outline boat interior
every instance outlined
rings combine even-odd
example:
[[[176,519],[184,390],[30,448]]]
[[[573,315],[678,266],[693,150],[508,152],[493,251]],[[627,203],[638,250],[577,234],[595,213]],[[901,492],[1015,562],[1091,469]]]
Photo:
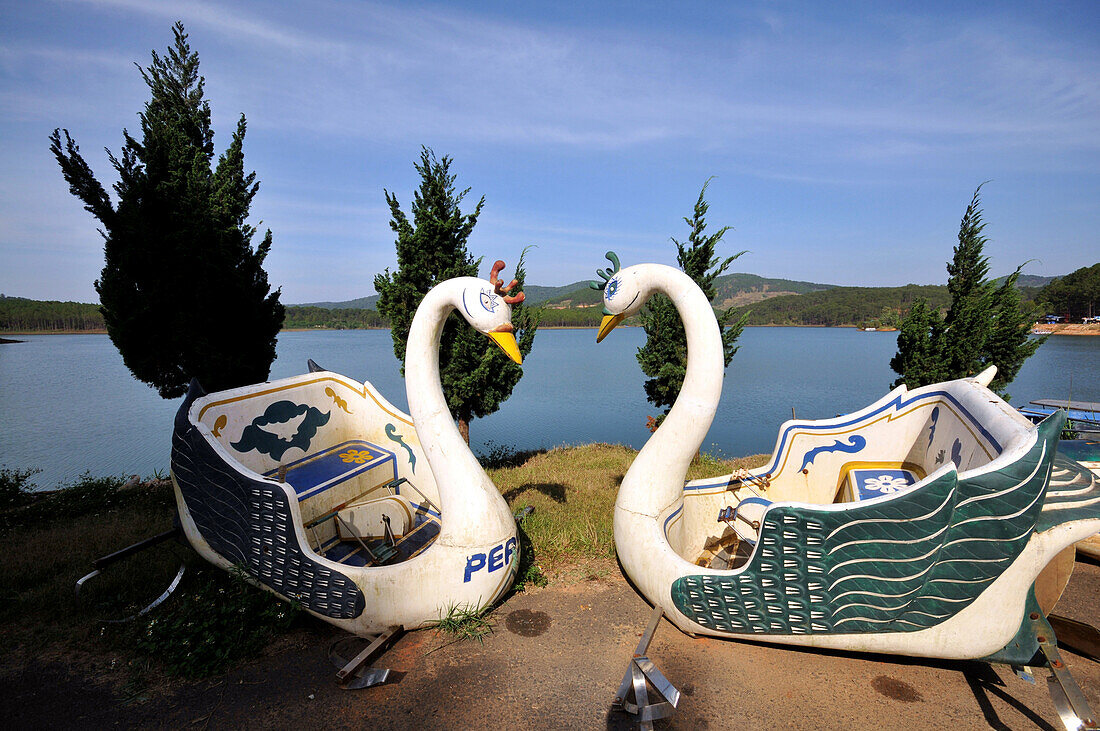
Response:
[[[739,568],[752,555],[764,513],[773,503],[780,502],[835,506],[831,509],[845,509],[867,500],[884,499],[919,487],[926,478],[950,463],[961,473],[991,469],[1023,452],[1030,445],[1032,424],[1007,404],[973,381],[961,380],[909,391],[902,386],[861,411],[825,420],[787,422],[782,426],[771,458],[765,467],[686,483],[682,506],[673,506],[663,518],[668,542],[680,556],[701,566],[722,569]]]
[[[329,372],[319,372],[207,396],[195,402],[190,415],[238,468],[252,476],[280,483],[289,496],[310,551],[329,560],[349,566],[380,566],[408,560],[427,550],[439,534],[441,523],[438,494],[409,417],[380,396],[372,387]]]

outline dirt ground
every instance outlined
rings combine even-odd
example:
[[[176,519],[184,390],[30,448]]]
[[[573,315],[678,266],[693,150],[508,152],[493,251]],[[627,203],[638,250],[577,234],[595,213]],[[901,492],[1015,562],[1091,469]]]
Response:
[[[385,686],[353,691],[337,688],[328,652],[332,642],[348,636],[317,621],[280,639],[262,656],[216,680],[196,682],[166,680],[153,687],[135,687],[109,658],[41,657],[0,666],[0,693],[8,728],[374,728],[378,729],[633,728],[633,720],[610,704],[651,611],[617,571],[608,571],[605,578],[553,585],[512,596],[493,613],[495,631],[481,644],[470,640],[458,642],[425,630],[404,635],[375,665],[392,668],[394,678]],[[648,655],[683,694],[675,717],[656,726],[677,729],[726,729],[774,727],[841,729],[888,728],[1061,729],[1046,687],[1046,672],[1030,685],[1007,670],[973,662],[936,662],[884,656],[817,652],[707,638],[692,639],[662,620]],[[1080,561],[1055,613],[1099,625],[1100,566]],[[1100,709],[1100,666],[1063,648],[1063,656],[1094,709]]]
[[[1079,324],[1034,325],[1031,330],[1033,334],[1077,335],[1092,336],[1100,335],[1100,324]]]

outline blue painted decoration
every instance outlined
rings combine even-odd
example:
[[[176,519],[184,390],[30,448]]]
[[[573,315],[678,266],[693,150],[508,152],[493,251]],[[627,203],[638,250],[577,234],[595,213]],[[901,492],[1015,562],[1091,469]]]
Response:
[[[285,482],[295,489],[299,501],[313,496],[387,462],[394,462],[394,453],[362,440],[351,440],[285,465]],[[278,468],[266,472],[265,476],[272,477],[280,472]],[[397,469],[393,465],[393,477],[397,477]]]
[[[931,424],[930,423],[928,442],[928,448],[931,448],[936,428],[940,410],[939,405],[933,408],[930,418]]]
[[[855,487],[855,496],[857,500],[865,500],[897,493],[916,483],[918,479],[916,475],[909,470],[901,469],[860,468],[849,470],[849,479],[853,480]]]
[[[813,462],[817,455],[825,453],[840,452],[855,454],[863,450],[866,446],[866,438],[858,434],[852,434],[847,444],[842,440],[837,440],[832,445],[817,447],[807,452],[801,465],[800,470],[804,469]]]
[[[499,298],[494,294],[484,289],[480,294],[480,304],[487,312],[495,312],[495,311],[499,305]]]

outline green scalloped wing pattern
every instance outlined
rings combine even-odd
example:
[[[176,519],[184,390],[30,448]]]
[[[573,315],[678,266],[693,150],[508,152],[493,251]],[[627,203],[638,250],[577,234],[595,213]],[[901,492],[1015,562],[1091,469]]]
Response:
[[[955,470],[894,499],[838,511],[791,505],[774,505],[765,515],[758,544],[746,568],[732,574],[683,576],[670,587],[673,603],[686,617],[709,629],[734,634],[842,634],[916,631],[944,622],[974,601],[1020,554],[1031,536],[1042,508],[1060,424],[1050,418],[1039,426],[1037,442],[1021,459],[997,471],[959,481]]]
[[[1100,479],[1087,468],[1070,458],[1060,453],[1054,458],[1051,476],[1043,508],[1043,512],[1037,523],[1036,530],[1043,531],[1055,525],[1080,520],[1100,520]]]

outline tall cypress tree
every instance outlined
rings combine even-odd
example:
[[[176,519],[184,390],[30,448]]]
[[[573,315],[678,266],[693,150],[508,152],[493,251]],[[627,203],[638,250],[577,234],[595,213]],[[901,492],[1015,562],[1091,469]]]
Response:
[[[451,158],[445,156],[439,160],[431,149],[422,146],[420,162],[413,165],[422,178],[411,207],[412,220],[403,212],[395,195],[384,191],[391,213],[391,228],[396,233],[397,271],[377,274],[374,283],[379,296],[378,311],[390,319],[395,354],[404,366],[408,335],[416,309],[427,292],[438,283],[453,277],[476,276],[480,262],[469,254],[466,244],[484,205],[483,196],[471,214],[462,213],[460,206],[469,189],[457,193],[454,184],[456,176],[450,173]],[[476,417],[483,417],[495,412],[508,397],[522,376],[522,369],[486,338],[453,312],[445,324],[440,345],[440,373],[444,394],[464,438],[469,442],[469,422]],[[513,322],[521,356],[530,354],[538,324],[538,314],[521,303],[513,306]],[[513,276],[523,287],[525,273],[522,254]]]
[[[676,399],[682,387],[687,365],[687,343],[682,321],[671,300],[666,295],[656,294],[639,315],[648,340],[638,351],[636,356],[644,374],[651,377],[644,382],[647,399],[664,412],[652,424],[659,424]],[[731,227],[725,226],[708,236],[705,217],[709,209],[705,194],[710,178],[703,185],[694,207],[692,217],[683,219],[691,229],[686,243],[670,238],[677,248],[677,262],[681,269],[697,283],[709,301],[716,297],[715,281],[743,251],[722,260],[716,254],[717,246]],[[731,308],[715,314],[722,332],[725,367],[729,365],[737,349],[736,344],[749,314],[734,322]]]
[[[980,206],[981,185],[978,185],[962,219],[953,258],[947,265],[948,280],[947,287],[950,298],[950,305],[944,318],[940,349],[944,370],[955,378],[975,375],[984,369],[987,358],[986,346],[992,332],[994,315],[993,304],[993,286],[988,280],[988,258],[982,253],[988,240],[982,233],[985,227]]]
[[[989,387],[996,392],[1003,392],[1014,379],[1025,361],[1045,342],[1046,336],[1035,338],[1029,336],[1030,326],[1033,320],[1032,311],[1024,309],[1016,283],[1022,269],[1018,268],[1014,273],[1005,278],[992,295],[994,318],[987,348],[986,362],[998,366],[998,373]]]
[[[219,390],[267,379],[284,313],[278,290],[272,292],[262,265],[272,243],[270,230],[254,249],[251,242],[256,229],[246,223],[251,202],[258,190],[255,173],[245,173],[242,148],[247,124],[242,114],[231,142],[212,170],[214,150],[210,108],[204,97],[204,80],[199,74],[199,57],[190,48],[181,22],[174,25],[174,44],[163,58],[154,51],[149,68],[138,67],[152,95],[140,117],[142,141],[132,138],[125,129],[120,158],[107,151],[118,177],[116,206],[93,174],[67,130],[52,132],[50,145],[71,191],[100,222],[106,262],[96,285],[108,333],[135,377],[155,387],[163,398],[180,397],[193,376],[208,389]]]
[[[982,254],[988,239],[982,234],[985,227],[980,206],[980,192],[983,184],[978,186],[962,219],[952,261],[947,264],[950,305],[944,317],[929,308],[923,300],[918,300],[902,323],[898,340],[898,350],[889,365],[899,376],[892,386],[904,384],[912,388],[947,380],[973,376],[991,365],[998,366],[998,373],[990,386],[1007,399],[1004,390],[1013,379],[1026,359],[1032,355],[1042,342],[1028,337],[1029,313],[1024,310],[1015,286],[1020,270],[1007,277],[999,287],[987,279],[989,259]]]

